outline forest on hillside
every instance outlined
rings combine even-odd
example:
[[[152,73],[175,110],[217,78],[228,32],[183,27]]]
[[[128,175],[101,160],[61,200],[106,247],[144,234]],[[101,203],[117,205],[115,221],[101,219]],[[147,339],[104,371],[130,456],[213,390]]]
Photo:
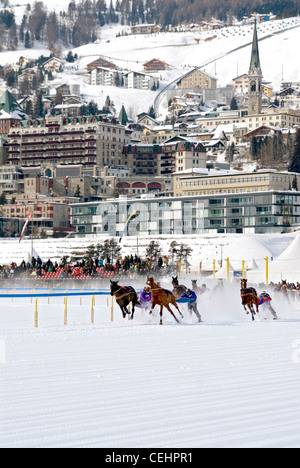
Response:
[[[100,26],[110,23],[119,23],[123,25],[134,25],[140,23],[154,23],[159,24],[165,29],[183,24],[197,23],[214,17],[231,25],[234,18],[239,20],[244,16],[248,16],[254,12],[265,13],[271,12],[281,18],[295,16],[300,13],[300,0],[230,0],[111,0],[108,7],[106,0],[90,0],[70,1],[67,10],[58,12],[48,11],[46,2],[37,1],[32,5],[28,4],[25,9],[21,24],[17,26],[13,10],[9,4],[9,0],[1,0],[3,8],[0,12],[0,51],[4,49],[14,50],[21,41],[26,48],[32,48],[37,41],[42,41],[51,49],[61,45],[77,47],[100,39]]]

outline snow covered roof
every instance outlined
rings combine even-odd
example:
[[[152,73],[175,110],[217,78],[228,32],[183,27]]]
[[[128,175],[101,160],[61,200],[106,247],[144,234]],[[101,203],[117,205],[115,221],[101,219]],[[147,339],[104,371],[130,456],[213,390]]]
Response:
[[[190,175],[197,174],[205,176],[214,176],[221,175],[234,174],[238,171],[228,170],[218,170],[202,168],[191,168],[193,169],[189,169],[182,171],[173,173],[172,175]]]

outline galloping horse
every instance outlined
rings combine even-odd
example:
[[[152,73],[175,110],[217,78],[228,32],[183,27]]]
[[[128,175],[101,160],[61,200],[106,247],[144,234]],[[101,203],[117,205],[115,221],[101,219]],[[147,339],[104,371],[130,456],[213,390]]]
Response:
[[[177,302],[182,303],[187,303],[190,313],[194,312],[197,317],[198,321],[198,322],[202,322],[201,316],[197,308],[197,296],[195,292],[196,291],[192,291],[183,285],[179,285],[178,278],[179,277],[173,277],[172,280],[172,284],[174,288],[173,293],[175,297]]]
[[[183,318],[183,316],[179,309],[174,296],[170,291],[163,289],[156,284],[153,277],[147,279],[147,286],[151,287],[152,301],[152,305],[150,313],[151,315],[155,306],[158,305],[161,307],[160,312],[160,325],[162,325],[163,310],[164,306],[171,314],[178,323],[179,321],[174,314],[170,307],[170,304],[174,305],[174,306],[178,311],[181,317]]]
[[[122,312],[124,318],[126,318],[126,314],[131,315],[127,308],[130,303],[132,303],[132,310],[131,319],[133,319],[136,305],[139,304],[138,297],[136,292],[131,286],[125,287],[119,286],[118,282],[111,281],[111,296],[115,296],[118,304]]]
[[[259,313],[259,305],[260,299],[258,298],[257,291],[253,288],[248,288],[247,285],[247,279],[242,279],[241,282],[241,292],[242,304],[247,313],[247,314],[251,313],[253,322],[255,319],[256,312]],[[256,311],[255,313],[254,306],[256,306]],[[248,311],[246,307],[248,307],[249,311]]]

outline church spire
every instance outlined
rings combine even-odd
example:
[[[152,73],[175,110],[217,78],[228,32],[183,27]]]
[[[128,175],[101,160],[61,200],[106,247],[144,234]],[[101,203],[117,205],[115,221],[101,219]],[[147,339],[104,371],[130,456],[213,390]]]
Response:
[[[262,110],[262,94],[263,96],[262,87],[262,72],[260,62],[258,42],[257,25],[257,21],[255,17],[255,21],[253,39],[251,57],[250,67],[248,75],[249,79],[248,104],[248,115],[260,114]]]
[[[257,69],[261,69],[260,63],[259,50],[258,43],[257,24],[257,19],[255,18],[254,34],[253,37],[252,50],[251,57],[250,70]]]

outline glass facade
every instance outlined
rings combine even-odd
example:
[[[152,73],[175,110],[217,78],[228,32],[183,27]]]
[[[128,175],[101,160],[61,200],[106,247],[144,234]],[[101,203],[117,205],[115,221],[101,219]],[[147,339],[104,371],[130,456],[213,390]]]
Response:
[[[221,196],[211,195],[210,197],[156,198],[135,200],[129,199],[120,199],[102,202],[72,205],[71,223],[75,227],[78,234],[107,234],[111,236],[120,236],[125,228],[125,235],[136,236],[138,230],[143,235],[199,235],[207,233],[276,233],[287,232],[292,226],[300,225],[300,192],[262,192],[253,194],[248,193],[243,196],[225,194]],[[134,212],[138,212],[138,217],[133,217],[126,226],[129,216]]]

